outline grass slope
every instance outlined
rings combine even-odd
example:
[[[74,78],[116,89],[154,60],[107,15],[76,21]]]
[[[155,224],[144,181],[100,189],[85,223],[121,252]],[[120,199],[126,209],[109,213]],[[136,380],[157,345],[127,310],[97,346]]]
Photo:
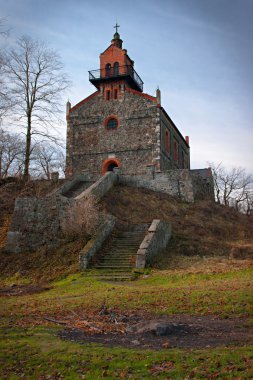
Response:
[[[37,252],[12,255],[1,252],[0,269],[0,287],[15,289],[12,284],[31,284],[43,281],[47,283],[48,290],[32,294],[0,296],[1,323],[0,330],[0,379],[7,379],[118,379],[210,379],[235,380],[253,378],[252,368],[253,360],[252,346],[234,346],[199,349],[186,349],[162,348],[158,351],[140,349],[110,348],[95,344],[79,344],[59,339],[58,333],[63,327],[58,327],[43,318],[48,317],[60,320],[66,318],[74,319],[77,314],[85,315],[89,320],[96,317],[103,304],[116,312],[158,316],[163,315],[208,315],[224,319],[237,318],[248,326],[252,326],[253,301],[252,266],[251,256],[253,231],[252,220],[227,208],[207,202],[187,204],[165,195],[131,188],[115,187],[107,195],[99,207],[109,211],[126,223],[137,223],[150,222],[155,218],[164,219],[172,223],[173,236],[170,246],[159,258],[155,264],[157,268],[147,272],[141,279],[135,282],[120,284],[100,282],[93,278],[91,272],[88,277],[77,272],[77,258],[81,242],[69,242],[58,250],[52,251],[43,248]],[[5,199],[5,190],[0,186],[0,203],[3,241],[7,229],[4,225],[13,208],[14,193]],[[15,194],[24,192],[21,187]]]
[[[61,341],[56,333],[62,328],[44,320],[44,316],[61,320],[69,316],[75,319],[75,315],[82,313],[93,320],[104,303],[113,310],[132,313],[164,315],[182,314],[207,315],[215,315],[220,318],[252,316],[252,269],[235,269],[213,274],[209,273],[194,273],[189,271],[154,271],[145,278],[136,282],[123,284],[102,283],[81,274],[76,274],[51,283],[52,289],[41,293],[14,297],[0,298],[2,319],[1,328],[0,359],[2,360],[0,378],[5,379],[122,379],[150,379],[154,377],[160,379],[251,379],[253,375],[252,370],[253,356],[252,347],[234,346],[199,349],[162,349],[158,351],[136,349],[110,348],[95,344],[82,345],[68,341]],[[248,319],[249,326],[253,323]]]
[[[161,219],[172,223],[172,239],[164,255],[160,256],[155,265],[161,268],[168,267],[171,258],[178,254],[189,256],[197,255],[202,256],[219,256],[223,255],[240,258],[250,257],[253,258],[253,228],[252,217],[248,217],[230,208],[216,204],[210,201],[201,201],[194,203],[186,203],[178,200],[165,194],[154,192],[143,189],[139,189],[122,186],[116,186],[106,195],[103,201],[103,208],[107,211],[118,217],[121,221],[128,223],[150,223],[154,219]]]

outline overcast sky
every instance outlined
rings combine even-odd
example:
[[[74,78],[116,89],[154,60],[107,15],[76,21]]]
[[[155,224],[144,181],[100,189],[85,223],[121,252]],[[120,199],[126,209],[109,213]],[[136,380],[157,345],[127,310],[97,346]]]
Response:
[[[66,70],[70,75],[73,85],[68,97],[73,105],[96,90],[88,81],[88,70],[99,69],[99,54],[109,46],[114,32],[113,26],[117,20],[120,25],[119,32],[130,57],[135,61],[135,69],[144,82],[144,92],[154,95],[158,85],[161,90],[163,106],[184,136],[189,134],[190,138],[192,168],[206,167],[207,161],[223,162],[226,167],[241,166],[253,173],[253,0],[130,0],[126,1],[55,0],[0,0],[0,17],[5,17],[11,30],[8,45],[16,38],[24,34],[45,41],[61,54]]]

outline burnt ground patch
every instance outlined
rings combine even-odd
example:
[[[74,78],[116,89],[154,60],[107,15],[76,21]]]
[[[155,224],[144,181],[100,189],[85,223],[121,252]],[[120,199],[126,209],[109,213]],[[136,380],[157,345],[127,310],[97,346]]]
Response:
[[[61,339],[74,341],[82,344],[95,343],[110,347],[119,347],[161,350],[167,348],[185,348],[189,349],[236,345],[240,346],[253,343],[253,329],[246,318],[230,319],[219,319],[214,316],[204,316],[174,315],[174,316],[155,318],[151,316],[147,319],[138,318],[138,322],[129,320],[121,330],[115,329],[105,333],[97,333],[84,331],[81,329],[69,327],[59,332]]]
[[[49,290],[53,287],[49,286],[37,285],[19,285],[13,284],[13,285],[0,288],[0,297],[3,296],[20,296],[33,294],[38,293]]]

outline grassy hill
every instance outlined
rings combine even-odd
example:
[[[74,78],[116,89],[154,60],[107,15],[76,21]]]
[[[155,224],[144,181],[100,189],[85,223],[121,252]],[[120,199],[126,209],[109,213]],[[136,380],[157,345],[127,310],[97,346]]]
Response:
[[[223,256],[237,258],[253,258],[253,220],[245,215],[225,206],[216,204],[210,201],[201,201],[194,203],[186,203],[167,195],[146,190],[120,186],[116,186],[105,197],[102,203],[103,208],[114,215],[119,219],[127,223],[150,223],[154,219],[161,219],[170,222],[172,226],[172,239],[167,250],[156,261],[154,265],[164,269],[170,266],[171,258],[179,255],[188,256]]]
[[[172,239],[167,249],[154,261],[152,269],[148,269],[137,281],[122,283],[100,282],[91,273],[83,274],[78,272],[78,253],[85,241],[70,241],[55,250],[41,249],[36,252],[9,255],[0,249],[0,310],[1,314],[0,341],[1,379],[117,379],[223,379],[253,379],[253,355],[252,350],[253,312],[252,256],[253,230],[252,219],[225,207],[204,201],[191,204],[187,204],[169,196],[144,190],[119,186],[113,188],[99,205],[100,209],[111,213],[118,217],[122,223],[149,223],[155,218],[160,218],[172,223]],[[46,183],[25,185],[11,183],[0,186],[1,243],[3,247],[16,195],[42,195],[51,190]],[[127,327],[158,319],[184,331],[160,337],[150,333],[135,335],[128,332]]]

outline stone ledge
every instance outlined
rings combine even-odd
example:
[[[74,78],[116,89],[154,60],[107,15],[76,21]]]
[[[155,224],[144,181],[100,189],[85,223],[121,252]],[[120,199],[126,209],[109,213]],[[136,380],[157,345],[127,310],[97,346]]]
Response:
[[[98,251],[101,247],[104,242],[109,236],[114,228],[116,222],[116,218],[112,215],[107,215],[107,217],[103,224],[99,228],[95,237],[89,240],[89,241],[81,251],[80,250],[79,257],[79,261],[80,269],[83,270],[87,269],[89,263],[92,258]]]
[[[171,225],[163,221],[159,220],[153,220],[150,227],[149,226],[148,232],[144,238],[137,252],[136,264],[136,268],[140,269],[145,268],[146,264],[149,262],[152,257],[159,253],[162,249],[166,248],[169,240],[171,236]]]

